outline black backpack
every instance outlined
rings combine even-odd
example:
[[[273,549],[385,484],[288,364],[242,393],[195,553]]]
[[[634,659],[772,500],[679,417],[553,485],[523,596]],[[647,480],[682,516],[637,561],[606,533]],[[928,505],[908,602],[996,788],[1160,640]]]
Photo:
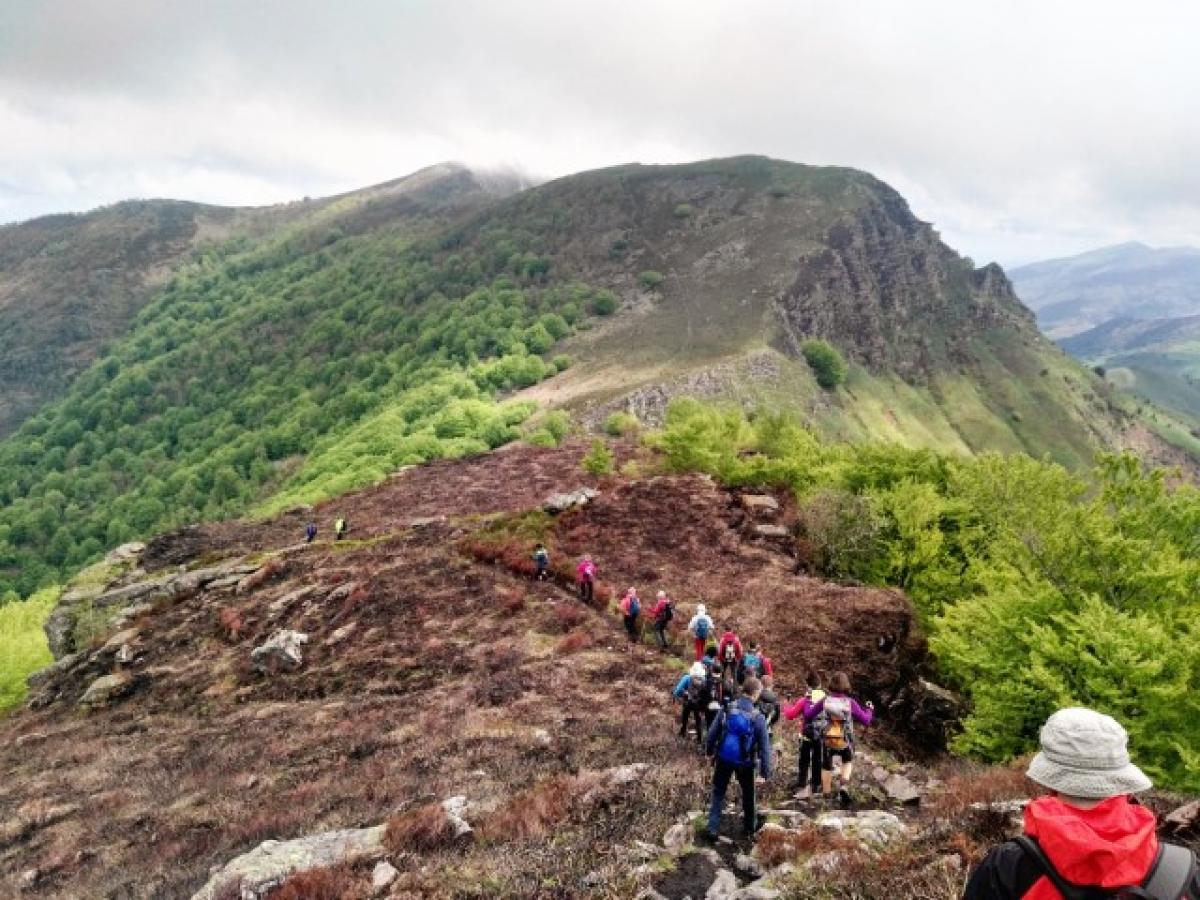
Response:
[[[1035,839],[1022,834],[1013,840],[1031,858],[1051,881],[1065,900],[1100,900],[1106,898],[1157,900],[1200,900],[1193,889],[1197,876],[1197,861],[1192,851],[1177,845],[1160,842],[1157,856],[1147,875],[1140,884],[1107,889],[1070,883],[1059,873]]]
[[[706,696],[709,692],[707,676],[705,679],[700,679],[692,678],[689,683],[685,693],[685,701],[688,707],[698,709],[702,709],[706,704]]]

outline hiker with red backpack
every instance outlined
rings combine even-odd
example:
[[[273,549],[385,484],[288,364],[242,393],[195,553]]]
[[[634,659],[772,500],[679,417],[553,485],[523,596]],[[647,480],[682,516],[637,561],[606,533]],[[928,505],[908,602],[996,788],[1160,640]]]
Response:
[[[640,637],[639,628],[639,618],[641,610],[641,604],[634,587],[630,587],[623,597],[619,604],[623,619],[624,625],[631,643],[636,643]]]
[[[585,554],[577,566],[577,581],[580,600],[590,605],[594,600],[594,590],[596,574],[596,567],[591,556]]]
[[[755,678],[748,678],[741,687],[741,696],[728,709],[719,713],[708,732],[706,744],[707,754],[714,763],[713,789],[706,831],[707,839],[715,841],[718,836],[726,793],[730,780],[736,778],[741,788],[743,811],[743,830],[746,837],[755,835],[761,826],[756,807],[756,768],[762,781],[770,777],[773,757],[766,719],[755,705],[761,695],[761,684]]]
[[[812,722],[821,744],[822,752],[822,768],[821,779],[822,789],[827,797],[831,794],[835,758],[840,760],[839,801],[845,807],[854,803],[848,787],[852,774],[855,743],[854,722],[868,727],[873,719],[874,709],[872,702],[861,706],[856,699],[850,696],[851,686],[848,675],[844,672],[836,672],[831,679],[829,693],[820,700],[804,699],[800,701],[805,723]]]
[[[712,700],[712,680],[709,672],[701,662],[695,662],[689,672],[682,676],[672,692],[673,699],[681,701],[682,707],[679,734],[680,738],[686,738],[689,719],[694,721],[697,744],[703,746],[707,730],[709,705]]]
[[[699,603],[695,614],[688,625],[688,631],[694,638],[695,659],[701,662],[704,656],[708,640],[714,628],[713,620],[707,613],[705,604]]]
[[[663,590],[657,591],[656,603],[651,612],[655,637],[661,649],[668,650],[669,642],[666,633],[670,623],[674,617],[674,604]]]
[[[1187,848],[1157,840],[1155,815],[1130,796],[1153,787],[1145,774],[1129,759],[1126,730],[1111,717],[1086,708],[1066,708],[1052,714],[1040,731],[1040,750],[1031,761],[1026,776],[1053,792],[1032,801],[1024,810],[1024,834],[993,849],[969,877],[963,900],[1080,900],[1097,897],[1139,897],[1154,900],[1200,900],[1200,879],[1194,854]]]
[[[733,674],[739,684],[744,680],[744,672],[742,668],[742,664],[744,653],[742,644],[730,624],[726,624],[718,645],[718,659],[727,672]]]

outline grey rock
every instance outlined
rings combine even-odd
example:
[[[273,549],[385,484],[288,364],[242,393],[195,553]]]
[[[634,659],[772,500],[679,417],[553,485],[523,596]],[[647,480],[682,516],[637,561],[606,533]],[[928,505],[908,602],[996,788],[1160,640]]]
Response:
[[[898,774],[893,774],[883,783],[883,787],[889,798],[896,802],[906,805],[920,803],[922,795],[920,790],[905,776]]]
[[[705,900],[732,900],[739,888],[739,884],[733,872],[727,869],[719,869],[712,883],[705,894]]]
[[[588,487],[582,487],[573,491],[551,495],[543,502],[543,509],[552,515],[556,515],[569,510],[586,506],[598,495],[597,491]]]
[[[266,671],[273,663],[288,669],[298,669],[303,663],[302,645],[309,641],[309,636],[305,633],[284,629],[276,632],[263,644],[253,649],[251,659],[256,668]]]
[[[749,494],[741,496],[741,504],[744,509],[752,514],[772,515],[780,510],[780,504],[775,498],[769,495],[754,495]]]
[[[125,647],[134,643],[140,636],[139,630],[135,628],[130,628],[118,632],[112,635],[105,643],[98,652],[103,655],[117,654]]]
[[[635,840],[630,851],[631,857],[640,861],[646,861],[656,859],[663,854],[664,851],[662,847],[639,840]]]
[[[735,857],[734,866],[737,871],[753,879],[761,878],[764,873],[762,866],[758,860],[748,854],[740,853]]]
[[[775,900],[783,896],[781,891],[759,882],[755,882],[742,888],[733,894],[732,900]]]
[[[662,840],[663,845],[669,852],[677,854],[692,843],[693,834],[690,822],[684,819],[671,826],[665,833]]]
[[[375,891],[380,892],[387,889],[395,881],[400,872],[390,863],[383,859],[377,863],[372,872],[372,887]]]
[[[780,525],[759,523],[754,525],[752,529],[752,533],[759,537],[771,539],[785,539],[791,537],[791,532],[787,527]]]
[[[85,655],[81,653],[74,653],[62,657],[52,664],[29,675],[27,679],[27,684],[31,690],[36,691],[53,682],[60,676],[73,669],[75,665],[85,660]]]
[[[455,838],[460,839],[468,839],[473,837],[473,828],[465,817],[470,805],[466,797],[460,795],[445,799],[441,805],[448,819],[455,829]]]
[[[357,863],[381,858],[386,854],[382,843],[385,825],[370,828],[334,831],[287,841],[267,840],[251,851],[235,858],[215,872],[201,889],[193,895],[192,900],[215,900],[232,886],[240,885],[242,900],[258,900],[292,874],[314,868]]]
[[[90,684],[79,701],[82,706],[95,707],[105,705],[115,701],[127,694],[133,688],[133,677],[124,673],[115,673],[100,677]]]
[[[335,645],[341,642],[351,635],[357,629],[357,623],[351,622],[335,630],[324,642],[328,645]]]

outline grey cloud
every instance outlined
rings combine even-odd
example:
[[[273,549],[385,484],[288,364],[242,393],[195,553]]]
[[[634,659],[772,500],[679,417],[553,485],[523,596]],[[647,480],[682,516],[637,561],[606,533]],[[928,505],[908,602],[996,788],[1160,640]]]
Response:
[[[105,202],[148,189],[215,202],[268,202],[382,181],[443,158],[517,166],[549,176],[637,159],[651,163],[753,151],[805,162],[859,166],[892,182],[958,247],[976,258],[1018,262],[1133,236],[1155,243],[1200,243],[1200,181],[1193,162],[1200,150],[1196,85],[1200,67],[1190,46],[1200,24],[1200,7],[1161,0],[1133,6],[1116,2],[873,0],[745,0],[741,2],[609,2],[310,0],[159,2],[151,0],[7,0],[0,12],[0,220]]]

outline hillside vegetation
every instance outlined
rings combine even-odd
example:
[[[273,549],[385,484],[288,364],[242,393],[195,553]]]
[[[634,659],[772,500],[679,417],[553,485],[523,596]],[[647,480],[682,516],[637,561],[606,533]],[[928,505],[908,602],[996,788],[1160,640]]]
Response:
[[[125,540],[191,522],[256,510],[264,514],[371,483],[404,464],[480,452],[512,440],[539,403],[564,408],[586,420],[626,408],[660,422],[668,400],[679,393],[734,397],[748,406],[794,409],[824,437],[845,440],[880,438],[953,452],[1025,452],[1085,470],[1098,448],[1134,445],[1150,458],[1163,458],[1167,442],[1200,444],[1174,420],[1151,432],[1124,397],[1041,338],[997,266],[978,269],[945,246],[892,189],[864,173],[747,157],[668,167],[629,166],[578,175],[516,193],[513,181],[483,179],[457,166],[438,167],[387,185],[278,212],[276,224],[205,249],[175,272],[100,359],[0,446],[0,596],[29,595]],[[554,444],[564,430],[529,423],[536,440]],[[816,370],[803,355],[817,340],[830,348]]]

